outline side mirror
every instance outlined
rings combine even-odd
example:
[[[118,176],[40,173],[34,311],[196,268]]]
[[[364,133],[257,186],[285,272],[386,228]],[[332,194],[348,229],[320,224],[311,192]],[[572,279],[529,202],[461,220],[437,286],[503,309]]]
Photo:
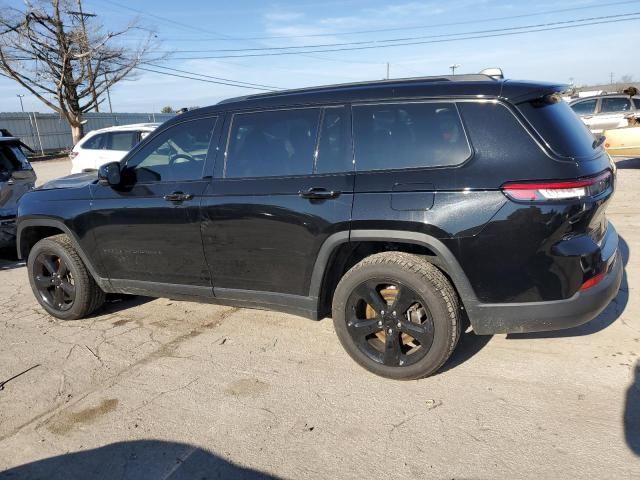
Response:
[[[120,185],[121,181],[121,168],[119,162],[111,162],[103,165],[99,167],[98,174],[98,183],[101,185],[116,186]]]

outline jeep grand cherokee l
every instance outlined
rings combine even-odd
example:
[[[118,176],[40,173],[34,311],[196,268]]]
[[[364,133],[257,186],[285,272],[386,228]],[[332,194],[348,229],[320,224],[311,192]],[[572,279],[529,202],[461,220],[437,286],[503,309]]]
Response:
[[[60,319],[79,319],[98,309],[109,291],[278,310],[314,319],[332,316],[339,340],[356,363],[379,375],[399,379],[413,379],[436,373],[456,347],[465,315],[477,334],[542,331],[572,327],[594,318],[616,295],[623,275],[616,231],[604,214],[615,187],[615,170],[608,156],[567,104],[560,100],[561,85],[502,80],[483,75],[459,75],[310,88],[237,98],[184,114],[163,124],[119,162],[102,166],[97,175],[86,174],[56,181],[26,195],[20,203],[18,230],[19,256],[28,259],[28,274],[35,296],[46,311]]]

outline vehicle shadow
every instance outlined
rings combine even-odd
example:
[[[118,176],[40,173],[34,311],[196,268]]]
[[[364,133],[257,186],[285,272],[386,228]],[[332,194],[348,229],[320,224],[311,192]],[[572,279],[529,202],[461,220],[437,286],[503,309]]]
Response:
[[[86,318],[92,318],[104,315],[115,313],[145,304],[155,300],[155,298],[149,297],[120,294],[108,294],[105,303],[97,310]]]
[[[640,362],[635,364],[633,380],[627,392],[626,399],[624,417],[624,430],[626,442],[635,455],[640,456]]]
[[[616,161],[614,160],[616,167],[620,169],[630,169],[635,168],[640,169],[640,157],[638,158],[628,158]]]
[[[615,322],[623,313],[628,303],[629,297],[629,290],[626,269],[630,254],[629,246],[623,237],[619,236],[619,249],[623,263],[623,276],[619,292],[603,312],[594,319],[587,323],[579,326],[563,330],[545,332],[541,332],[514,334],[508,334],[506,339],[526,339],[549,338],[560,338],[590,335],[605,329]]]
[[[21,267],[25,265],[25,262],[17,259],[17,255],[15,249],[11,248],[0,248],[0,271],[13,269]]]
[[[455,368],[469,360],[484,348],[490,341],[494,337],[491,335],[477,335],[471,330],[470,330],[461,334],[458,344],[451,356],[442,367],[438,370],[438,374],[443,373]]]
[[[0,472],[0,480],[17,479],[30,479],[67,480],[82,479],[105,480],[152,480],[161,479],[165,480],[192,479],[239,479],[254,480],[279,478],[262,472],[242,467],[205,450],[191,445],[157,440],[141,440],[115,443],[95,449],[69,453],[37,461]]]

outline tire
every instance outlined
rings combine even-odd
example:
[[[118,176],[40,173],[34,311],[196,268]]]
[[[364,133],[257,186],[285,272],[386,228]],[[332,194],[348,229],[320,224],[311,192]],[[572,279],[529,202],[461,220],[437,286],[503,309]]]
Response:
[[[384,252],[369,256],[349,270],[338,283],[333,299],[332,312],[335,331],[341,343],[349,355],[360,365],[376,375],[399,380],[410,380],[426,377],[437,372],[451,355],[459,340],[461,327],[460,304],[457,294],[449,281],[441,271],[422,257],[402,252]],[[405,306],[411,304],[406,311]]]
[[[96,283],[79,256],[71,241],[67,235],[57,235],[40,240],[34,245],[29,254],[27,265],[30,284],[33,292],[41,306],[51,315],[62,320],[76,320],[86,317],[102,306],[105,300],[105,294]],[[62,290],[61,297],[56,297]]]

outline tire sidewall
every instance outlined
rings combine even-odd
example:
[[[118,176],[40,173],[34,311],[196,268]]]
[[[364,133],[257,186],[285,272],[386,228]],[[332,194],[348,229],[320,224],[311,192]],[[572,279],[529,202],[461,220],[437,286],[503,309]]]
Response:
[[[335,331],[341,343],[349,355],[359,364],[366,369],[378,375],[395,379],[415,379],[430,375],[438,369],[450,354],[452,341],[455,341],[457,327],[445,299],[430,282],[425,282],[423,277],[398,265],[384,263],[364,266],[346,275],[339,283],[334,295],[332,311]],[[352,338],[347,327],[347,314],[346,310],[349,297],[354,289],[367,280],[372,278],[382,278],[397,282],[402,283],[413,289],[421,298],[430,312],[433,320],[434,334],[433,342],[429,351],[424,357],[416,363],[405,367],[392,367],[377,363],[360,350]]]
[[[82,306],[85,302],[83,297],[88,296],[87,287],[81,280],[84,274],[80,270],[85,265],[77,265],[77,263],[67,252],[62,246],[55,242],[48,239],[44,239],[36,244],[29,254],[27,263],[29,280],[34,295],[44,310],[52,316],[64,320],[70,320],[80,318],[81,314]],[[42,253],[55,255],[61,258],[65,263],[74,279],[75,293],[75,298],[71,308],[65,311],[61,311],[53,308],[46,303],[42,298],[35,284],[34,277],[34,267],[35,259]]]

